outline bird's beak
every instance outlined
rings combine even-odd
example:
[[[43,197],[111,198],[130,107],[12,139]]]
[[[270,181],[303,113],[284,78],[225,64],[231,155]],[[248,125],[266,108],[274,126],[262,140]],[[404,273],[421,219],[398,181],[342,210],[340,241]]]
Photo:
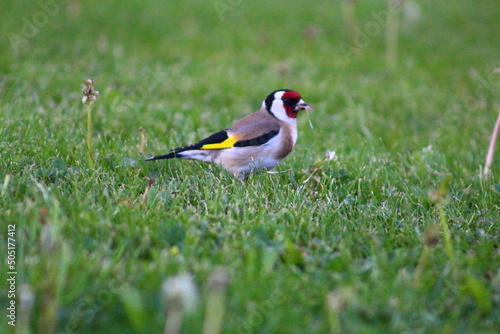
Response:
[[[302,100],[301,100],[295,105],[294,109],[295,111],[306,110],[313,110],[313,108],[305,102]]]

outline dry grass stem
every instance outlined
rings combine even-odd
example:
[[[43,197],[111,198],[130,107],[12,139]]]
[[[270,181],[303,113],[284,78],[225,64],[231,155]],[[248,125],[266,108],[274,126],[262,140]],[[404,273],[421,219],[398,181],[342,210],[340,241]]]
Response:
[[[484,176],[489,176],[491,172],[491,168],[492,164],[497,141],[498,139],[498,135],[500,131],[500,109],[499,112],[494,128],[490,142],[487,154],[486,161],[484,169]]]

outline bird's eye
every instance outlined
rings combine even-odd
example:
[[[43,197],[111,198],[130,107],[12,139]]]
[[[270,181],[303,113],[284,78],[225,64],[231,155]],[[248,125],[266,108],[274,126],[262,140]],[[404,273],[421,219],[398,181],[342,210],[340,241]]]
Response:
[[[286,98],[284,100],[283,98],[283,103],[286,104],[290,104],[290,99]]]

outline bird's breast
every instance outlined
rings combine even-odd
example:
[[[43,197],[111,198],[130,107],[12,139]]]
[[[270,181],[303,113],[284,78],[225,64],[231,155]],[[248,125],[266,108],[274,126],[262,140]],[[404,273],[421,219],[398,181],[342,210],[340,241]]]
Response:
[[[220,164],[226,169],[237,174],[241,173],[246,174],[253,170],[266,169],[272,169],[283,159],[290,154],[294,147],[297,137],[297,129],[289,124],[285,124],[280,127],[279,133],[265,144],[258,146],[233,147],[229,149],[220,150],[220,155],[213,161]]]
[[[286,156],[290,154],[294,147],[297,139],[297,128],[285,123],[281,126],[281,130],[274,143],[275,147],[275,155],[274,153],[275,158],[280,160],[285,158]]]

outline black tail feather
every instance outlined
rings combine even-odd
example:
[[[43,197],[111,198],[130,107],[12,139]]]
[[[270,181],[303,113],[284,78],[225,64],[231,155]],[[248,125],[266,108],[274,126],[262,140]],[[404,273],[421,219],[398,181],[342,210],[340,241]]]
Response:
[[[179,154],[175,152],[172,152],[164,155],[151,157],[152,158],[145,159],[145,161],[161,160],[164,159],[170,159],[174,158],[179,157]]]
[[[212,144],[221,143],[229,137],[227,131],[228,130],[222,130],[194,144],[180,147],[176,148],[171,152],[167,154],[159,156],[152,157],[144,160],[147,161],[159,160],[164,159],[181,158],[185,157],[181,153],[185,151],[201,149],[203,145],[208,144]]]

